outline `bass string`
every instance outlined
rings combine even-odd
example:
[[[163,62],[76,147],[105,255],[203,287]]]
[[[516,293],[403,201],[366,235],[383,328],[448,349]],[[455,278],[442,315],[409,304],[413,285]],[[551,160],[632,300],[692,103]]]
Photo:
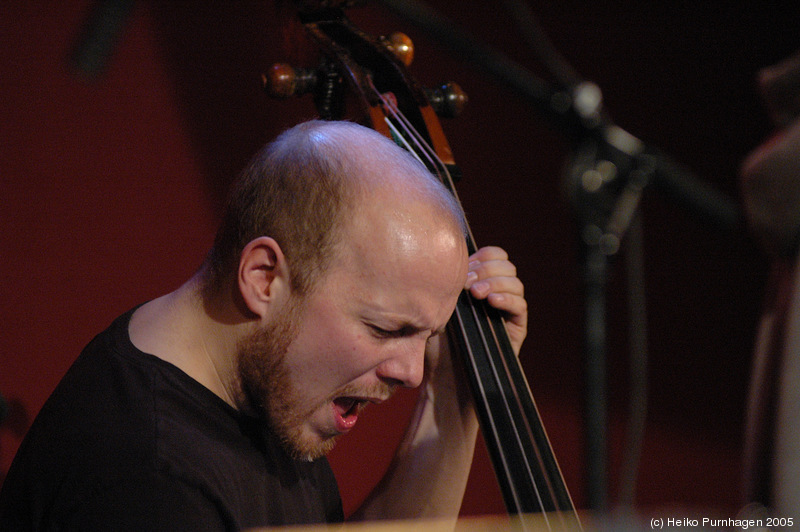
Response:
[[[424,163],[420,158],[420,153],[431,163],[427,165],[450,190],[458,198],[452,177],[446,166],[426,141],[397,106],[393,98],[378,94],[389,116],[385,117],[386,122],[395,136],[417,159]],[[473,315],[475,324],[479,330],[484,347],[488,352],[490,343],[488,336],[492,337],[492,343],[498,346],[497,331],[492,327],[492,323],[485,314],[483,305],[476,304],[475,300],[469,297],[469,308]],[[393,124],[389,117],[395,118],[401,125],[403,132],[399,131],[398,127]],[[498,371],[494,364],[492,368],[497,384],[502,383],[497,376]],[[412,148],[407,141],[408,137],[414,142],[416,149]],[[483,322],[489,331],[488,335],[481,326]],[[475,249],[474,238],[470,232],[469,236]],[[515,397],[519,397],[516,390],[512,390]],[[506,374],[509,369],[503,363]],[[506,404],[506,410],[510,411],[510,407]],[[459,199],[458,204],[462,206]],[[502,396],[507,397],[508,393]]]
[[[533,433],[533,429],[522,405],[519,393],[525,393],[530,402],[531,414],[538,419],[538,413],[534,403],[526,380],[516,357],[512,354],[512,363],[516,364],[515,369],[521,381],[522,391],[518,390],[505,357],[500,356],[500,360],[509,379],[508,385],[517,402],[517,406],[523,414],[521,420],[529,439],[536,461],[543,472],[549,472],[543,475],[543,480],[547,487],[546,491],[551,505],[565,529],[572,529],[577,521],[570,498],[567,492],[565,501],[560,504],[558,495],[552,481],[564,483],[558,466],[551,456],[549,464],[545,464],[545,459]],[[380,94],[373,86],[374,91],[384,104],[384,109],[401,124],[406,135],[402,134],[387,115],[385,120],[399,144],[401,144],[419,160],[424,164],[417,153],[422,153],[430,163],[428,167],[433,171],[452,192],[461,206],[451,175],[447,167],[396,105],[394,99]],[[476,304],[472,298],[468,297],[468,307],[474,315],[473,329],[476,328],[487,351],[489,342],[481,324],[483,323],[493,337],[494,345],[499,346],[496,329],[486,314],[486,306]],[[540,512],[544,507],[540,489],[536,481],[522,443],[516,421],[512,416],[507,420],[513,426],[522,459],[525,463],[530,484],[535,492]],[[498,371],[493,357],[488,358],[495,381],[502,390],[502,381],[498,376]],[[469,359],[476,373],[476,357],[471,351],[471,346],[467,343]],[[550,449],[550,443],[542,427],[541,444]],[[486,400],[486,392],[480,379],[476,379],[482,397]],[[505,410],[509,413],[508,393],[502,394]],[[460,321],[459,326],[463,335],[467,325],[463,320],[463,316],[459,316]],[[497,444],[505,467],[508,468],[508,462],[502,454],[503,445]],[[569,509],[572,519],[568,519],[569,524],[565,521],[564,508]],[[406,138],[412,138],[417,150],[410,147]],[[493,419],[492,418],[493,435],[497,434]],[[469,233],[472,245],[476,249],[473,236]],[[491,417],[491,411],[486,414]],[[479,317],[481,310],[483,315]]]
[[[372,89],[381,101],[385,112],[385,120],[397,143],[401,145],[434,173],[453,194],[461,207],[461,203],[458,198],[452,177],[447,167],[396,105],[394,99],[381,94],[373,85]],[[503,405],[514,428],[516,443],[525,462],[527,471],[535,490],[539,506],[549,529],[551,528],[539,488],[534,478],[533,473],[522,443],[520,432],[517,428],[508,400],[509,393],[502,393]],[[467,297],[469,311],[473,314],[472,321],[487,352],[489,351],[489,335],[497,345],[496,333],[491,326],[491,322],[481,314],[483,307],[475,304],[473,298]],[[464,342],[473,371],[477,371],[476,356],[469,342]],[[498,375],[498,369],[492,357],[488,357],[496,385],[501,389],[504,387]],[[457,307],[457,319],[462,335],[466,335],[466,330],[469,326]],[[498,446],[505,469],[511,468],[501,449],[510,442],[498,442]],[[488,410],[489,420],[493,427],[493,437],[498,438],[492,411]],[[554,508],[558,508],[552,488],[548,483],[548,491]],[[486,392],[481,381],[477,379],[483,401],[488,400]],[[539,451],[534,444],[535,455],[540,467],[545,468]],[[467,228],[472,246],[476,249],[471,231]],[[488,334],[480,324],[484,323],[491,329]],[[531,429],[526,425],[527,431],[533,442]],[[518,390],[512,390],[513,396],[518,399]]]

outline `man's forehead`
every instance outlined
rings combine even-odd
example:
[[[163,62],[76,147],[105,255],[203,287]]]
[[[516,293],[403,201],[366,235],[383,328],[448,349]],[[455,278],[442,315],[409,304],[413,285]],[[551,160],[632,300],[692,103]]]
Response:
[[[406,197],[387,187],[383,193],[370,194],[359,208],[353,211],[352,216],[346,220],[343,232],[345,243],[353,247],[357,257],[376,249],[383,249],[383,253],[404,255],[412,253],[426,255],[459,247],[464,240],[460,230],[438,205]]]
[[[441,196],[451,194],[434,180],[426,168],[389,140],[368,129],[369,134],[359,131],[348,141],[357,144],[360,140],[369,145],[378,145],[378,150],[360,149],[346,155],[356,193],[350,199],[352,203],[341,218],[340,260],[350,251],[354,260],[363,259],[365,254],[376,252],[391,254],[421,253],[426,255],[438,251],[464,246],[464,229],[452,204]]]

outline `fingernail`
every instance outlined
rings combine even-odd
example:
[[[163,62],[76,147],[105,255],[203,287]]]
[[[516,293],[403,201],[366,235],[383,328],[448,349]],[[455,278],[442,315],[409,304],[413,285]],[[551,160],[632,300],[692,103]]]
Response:
[[[472,287],[472,289],[476,291],[480,294],[484,294],[488,292],[489,290],[489,283],[485,281],[480,281],[475,283]]]

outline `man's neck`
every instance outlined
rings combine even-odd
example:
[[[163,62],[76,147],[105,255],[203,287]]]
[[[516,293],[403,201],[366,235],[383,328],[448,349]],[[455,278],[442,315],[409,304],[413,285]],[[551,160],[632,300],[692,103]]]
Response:
[[[129,332],[132,343],[140,350],[153,355],[174,365],[206,387],[232,406],[237,409],[238,383],[235,377],[235,359],[236,344],[246,328],[245,320],[240,316],[236,317],[235,307],[224,302],[215,302],[212,310],[201,295],[199,278],[195,276],[177,290],[147,303],[135,311],[131,319]]]

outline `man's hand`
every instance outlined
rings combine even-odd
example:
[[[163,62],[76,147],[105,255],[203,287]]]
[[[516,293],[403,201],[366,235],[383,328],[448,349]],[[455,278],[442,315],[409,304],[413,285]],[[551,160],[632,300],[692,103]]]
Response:
[[[517,275],[516,267],[509,261],[507,253],[501,247],[489,246],[480,249],[469,258],[469,269],[465,287],[477,299],[486,299],[490,305],[503,312],[506,328],[513,351],[517,356],[527,333],[527,303],[524,297],[524,287]],[[450,355],[450,346],[445,334],[438,334],[429,339],[426,351],[426,378],[430,384],[432,378],[441,385],[442,377],[433,377],[440,374],[448,376],[443,380],[449,383],[447,387],[457,387],[457,383],[461,379],[453,379],[453,362]],[[472,396],[466,390],[459,390],[458,394],[463,401]]]
[[[469,271],[465,288],[477,299],[486,299],[490,305],[504,312],[508,334],[514,352],[518,355],[522,344],[527,334],[527,303],[524,297],[524,287],[517,275],[516,267],[508,259],[508,255],[502,248],[489,246],[480,249],[470,257]]]

